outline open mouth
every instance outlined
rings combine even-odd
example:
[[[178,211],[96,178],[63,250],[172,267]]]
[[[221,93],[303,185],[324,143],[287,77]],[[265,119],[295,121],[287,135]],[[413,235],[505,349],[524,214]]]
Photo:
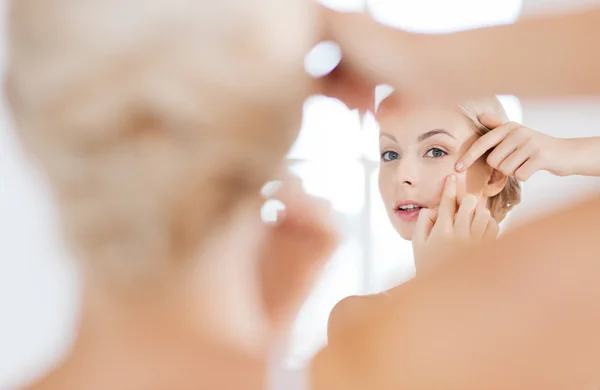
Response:
[[[417,211],[423,208],[421,206],[413,204],[407,204],[409,205],[405,205],[399,206],[397,210],[401,212],[408,212]]]
[[[400,218],[405,221],[416,221],[418,218],[420,212],[424,207],[421,205],[413,203],[408,203],[397,206],[395,210],[395,214]]]

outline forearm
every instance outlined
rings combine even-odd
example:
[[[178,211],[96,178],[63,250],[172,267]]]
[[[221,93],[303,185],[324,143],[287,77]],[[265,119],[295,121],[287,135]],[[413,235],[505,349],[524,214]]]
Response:
[[[431,75],[458,100],[493,94],[513,94],[523,98],[554,97],[600,94],[600,78],[597,73],[600,68],[600,52],[597,47],[597,38],[600,34],[600,8],[583,13],[522,20],[513,25],[499,26],[442,35],[423,36],[421,45],[424,61],[443,66],[444,71]]]
[[[370,318],[346,337],[348,342],[338,364],[346,364],[347,370],[337,369],[346,381],[350,377],[373,380],[372,390],[400,389],[510,389],[543,388],[547,389],[584,388],[597,384],[599,368],[600,340],[596,335],[600,327],[600,243],[596,237],[600,227],[600,197],[585,204],[561,212],[509,233],[492,246],[474,251],[458,261],[450,261],[432,274],[416,278],[394,290],[388,304],[369,314]]]
[[[600,176],[600,137],[591,137],[587,138],[579,138],[565,139],[566,148],[568,157],[567,160],[568,164],[564,175]]]

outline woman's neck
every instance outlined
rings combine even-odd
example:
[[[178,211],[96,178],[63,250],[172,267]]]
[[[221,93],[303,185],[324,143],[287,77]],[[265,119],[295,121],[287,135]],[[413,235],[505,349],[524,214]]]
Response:
[[[184,272],[165,271],[156,283],[144,281],[129,289],[120,289],[93,266],[82,269],[84,290],[81,317],[77,338],[70,352],[54,371],[30,388],[30,390],[109,389],[145,390],[162,389],[182,390],[203,388],[216,390],[238,388],[263,390],[266,371],[266,338],[270,330],[264,316],[259,286],[257,263],[263,231],[257,223],[252,207],[241,207],[242,211],[231,218],[230,224],[217,231],[188,262]]]
[[[144,390],[161,389],[195,390],[199,388],[224,389],[238,388],[253,389],[264,389],[265,360],[262,356],[245,353],[223,343],[215,342],[214,331],[202,328],[203,322],[191,317],[203,312],[198,306],[194,314],[190,313],[189,299],[183,296],[155,303],[123,299],[117,300],[97,290],[88,289],[84,294],[82,315],[76,340],[70,352],[54,371],[32,386],[29,390],[110,389]]]

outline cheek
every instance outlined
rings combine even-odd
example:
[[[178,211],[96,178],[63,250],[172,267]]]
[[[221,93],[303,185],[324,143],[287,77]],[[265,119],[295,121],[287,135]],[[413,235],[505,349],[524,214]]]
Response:
[[[395,226],[396,230],[399,234],[401,238],[408,241],[412,241],[412,239],[414,232],[416,223],[404,223],[402,224],[398,224],[398,226]]]
[[[480,194],[483,190],[489,179],[490,174],[489,169],[487,165],[483,160],[479,160],[469,168],[466,172],[466,189],[468,193],[473,194]]]
[[[421,181],[423,190],[432,195],[431,196],[430,202],[437,204],[441,199],[446,179],[450,174],[454,173],[454,162],[447,158],[445,161],[432,165],[422,172],[425,179]]]
[[[393,188],[392,176],[391,175],[390,170],[383,167],[381,167],[379,171],[378,178],[378,184],[379,190],[381,197],[386,205],[390,200],[391,195]]]

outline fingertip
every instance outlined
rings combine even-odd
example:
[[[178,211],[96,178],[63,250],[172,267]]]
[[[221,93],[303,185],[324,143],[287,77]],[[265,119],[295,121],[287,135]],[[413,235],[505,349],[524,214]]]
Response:
[[[424,218],[430,218],[434,216],[434,210],[427,208],[425,208],[421,210],[422,215],[423,213]]]
[[[492,114],[488,113],[485,113],[478,115],[477,118],[480,122],[488,122],[496,119]]]
[[[466,194],[463,198],[463,200],[471,204],[473,208],[475,208],[479,202],[477,196],[473,194]]]
[[[492,129],[496,127],[500,126],[504,123],[499,119],[497,118],[493,115],[489,113],[485,113],[478,116],[477,117],[478,121],[483,125],[488,128]]]
[[[452,189],[454,197],[455,196],[456,196],[457,187],[459,180],[459,176],[461,175],[456,174],[452,174],[450,177],[450,188]]]
[[[457,189],[457,194],[466,194],[467,192],[467,188],[466,181],[467,183],[466,176],[466,172],[461,172],[456,175]]]
[[[457,179],[455,174],[450,174],[452,175],[447,176],[444,187],[444,191],[443,192],[442,197],[453,198],[456,196],[456,181]]]
[[[461,172],[464,168],[464,162],[465,161],[461,160],[457,162],[455,166],[456,171]]]

